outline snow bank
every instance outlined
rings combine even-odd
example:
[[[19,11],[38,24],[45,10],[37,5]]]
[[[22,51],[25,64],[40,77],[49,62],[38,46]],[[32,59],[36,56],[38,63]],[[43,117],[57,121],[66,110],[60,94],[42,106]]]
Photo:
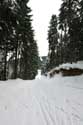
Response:
[[[75,68],[83,69],[83,61],[79,61],[76,63],[69,64],[71,63],[69,63],[63,64],[56,68],[65,68],[63,69]]]
[[[60,69],[64,69],[68,70],[71,69],[75,69],[75,68],[83,70],[83,61],[79,61],[76,63],[71,63],[73,64],[68,63],[59,65],[58,67],[54,68],[46,74],[48,74],[48,76],[55,71],[59,71]]]

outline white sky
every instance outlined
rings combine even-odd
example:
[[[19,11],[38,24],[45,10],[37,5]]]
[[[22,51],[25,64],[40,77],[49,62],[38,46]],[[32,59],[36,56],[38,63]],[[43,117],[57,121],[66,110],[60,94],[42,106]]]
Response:
[[[35,38],[37,41],[39,49],[39,52],[40,56],[44,56],[48,54],[48,47],[47,34],[48,30],[49,22],[51,18],[52,14],[57,14],[59,13],[58,9],[59,10],[61,2],[61,0],[30,0],[29,5],[31,7],[33,16],[33,27],[35,31]]]

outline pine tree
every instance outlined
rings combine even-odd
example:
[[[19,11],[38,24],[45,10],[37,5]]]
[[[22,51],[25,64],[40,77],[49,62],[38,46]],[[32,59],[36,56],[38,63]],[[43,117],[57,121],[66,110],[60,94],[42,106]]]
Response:
[[[80,29],[79,27],[80,23],[79,12],[79,0],[63,0],[63,2],[60,9],[59,19],[60,21],[60,29],[63,31],[64,35],[65,40],[64,43],[67,43],[68,49],[67,47],[68,51],[69,56],[70,54],[69,61],[72,62],[77,60],[77,57],[79,49],[78,47],[79,43],[79,33]],[[66,36],[68,37],[65,38],[65,36]]]
[[[81,6],[80,13],[80,46],[79,49],[80,47],[79,54],[79,60],[83,60],[83,0],[81,0],[80,3],[80,8]]]
[[[3,75],[2,73],[3,80],[6,80],[7,78],[7,56],[10,50],[11,51],[13,48],[12,40],[13,36],[13,27],[15,24],[15,19],[13,19],[14,15],[12,7],[13,3],[11,0],[7,1],[3,0],[4,1],[0,1],[0,48],[3,52],[3,59],[2,63],[4,64],[4,68],[2,69],[3,71]]]
[[[20,66],[19,65],[20,69],[19,74],[22,74],[19,76],[23,79],[31,79],[35,78],[35,77],[37,73],[38,65],[37,67],[38,63],[38,54],[36,41],[34,39],[34,32],[32,28],[31,22],[32,20],[31,21],[31,16],[30,14],[31,10],[28,6],[28,4],[29,0],[19,1],[21,0],[16,0],[17,2],[16,4],[19,6],[16,6],[16,10],[18,14],[18,18],[17,16],[18,21],[17,34],[18,45],[17,45],[19,49],[16,50],[19,52],[16,52],[20,54]],[[15,54],[18,56],[17,59],[19,56],[19,55]]]
[[[38,64],[38,50],[36,42],[34,39],[34,32],[32,28],[31,21],[31,16],[30,14],[31,10],[28,6],[27,3],[30,1],[26,0],[22,1],[23,0],[7,0],[9,1],[3,0],[5,1],[0,1],[0,50],[3,51],[3,58],[2,62],[4,65],[3,69],[2,67],[3,73],[3,75],[2,76],[5,81],[7,78],[8,66],[8,62],[7,58],[10,53],[11,53],[11,57],[10,57],[9,61],[14,64],[14,73],[13,78],[22,77],[20,78],[27,79],[31,79],[35,78],[36,74],[37,74]]]
[[[52,15],[52,17],[50,23],[48,34],[49,50],[48,58],[48,62],[47,66],[48,70],[56,66],[57,65],[56,56],[57,47],[58,41],[58,37],[57,24],[57,16],[56,15]]]

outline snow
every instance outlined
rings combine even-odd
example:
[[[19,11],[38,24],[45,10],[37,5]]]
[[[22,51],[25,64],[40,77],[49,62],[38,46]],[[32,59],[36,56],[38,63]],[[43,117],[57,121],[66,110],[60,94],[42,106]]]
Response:
[[[83,61],[79,61],[76,63],[71,63],[73,64],[68,63],[60,65],[59,68],[63,68],[68,69],[69,67],[72,68],[76,68],[83,69]]]
[[[40,79],[41,77],[41,70],[38,70],[38,75],[37,73],[36,79]]]
[[[58,70],[62,68],[63,69],[71,69],[69,68],[75,69],[73,68],[83,69],[83,61],[79,61],[76,63],[71,63],[73,64],[68,63],[62,64],[57,67],[54,68],[46,74],[49,76],[49,74],[56,70]]]
[[[55,78],[49,79],[50,78],[41,77],[41,79],[31,80],[33,81],[27,80],[29,81],[24,81],[20,79],[15,80],[11,80],[4,82],[0,81],[0,124],[3,125],[83,125],[83,75],[75,77],[63,77],[59,75],[56,75]]]

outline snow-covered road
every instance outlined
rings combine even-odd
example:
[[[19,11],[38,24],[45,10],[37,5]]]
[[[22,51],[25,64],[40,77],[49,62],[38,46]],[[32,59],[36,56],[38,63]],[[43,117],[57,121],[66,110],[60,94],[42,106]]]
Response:
[[[83,125],[83,76],[73,77],[69,77],[71,78],[66,77],[56,76],[55,78],[51,79],[42,77],[41,80],[35,79],[37,80],[29,81],[24,81],[19,79],[15,81],[0,82],[0,125]]]

